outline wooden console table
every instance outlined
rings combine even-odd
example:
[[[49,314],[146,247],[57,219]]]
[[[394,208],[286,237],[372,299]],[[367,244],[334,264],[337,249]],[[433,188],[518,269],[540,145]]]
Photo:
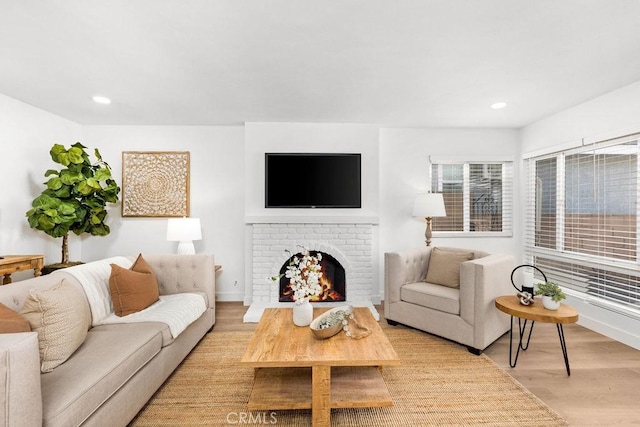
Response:
[[[8,255],[0,257],[0,275],[4,275],[2,286],[11,283],[11,274],[15,272],[34,269],[34,276],[40,276],[44,263],[44,255]]]

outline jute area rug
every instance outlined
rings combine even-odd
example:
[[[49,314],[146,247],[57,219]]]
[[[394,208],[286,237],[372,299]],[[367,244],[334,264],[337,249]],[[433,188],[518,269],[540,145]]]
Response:
[[[536,426],[567,426],[561,417],[484,355],[474,356],[461,346],[419,331],[400,328],[386,328],[385,332],[401,359],[401,365],[383,368],[383,376],[394,402],[394,407],[377,408],[333,409],[331,415],[332,426],[441,426],[445,425]],[[213,331],[205,337],[131,423],[131,426],[204,426],[247,425],[310,426],[311,410],[247,412],[247,404],[253,382],[253,369],[238,364],[251,337],[251,332],[218,332]]]

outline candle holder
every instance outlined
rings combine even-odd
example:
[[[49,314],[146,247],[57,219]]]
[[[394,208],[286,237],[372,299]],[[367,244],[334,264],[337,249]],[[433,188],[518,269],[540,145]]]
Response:
[[[525,267],[530,267],[538,271],[542,275],[545,282],[547,282],[547,278],[543,271],[536,266],[527,264],[523,264],[516,267],[512,270],[511,275],[511,282],[513,287],[518,291],[517,294],[519,298],[522,305],[529,305],[534,303],[534,286],[524,286],[527,284],[523,284],[521,288],[517,287],[514,282],[514,273],[519,269]]]

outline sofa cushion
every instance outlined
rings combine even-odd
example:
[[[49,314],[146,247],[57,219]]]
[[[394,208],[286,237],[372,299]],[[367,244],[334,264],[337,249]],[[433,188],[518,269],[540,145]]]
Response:
[[[460,314],[459,289],[423,282],[416,282],[403,285],[400,290],[400,297],[402,301],[426,307],[432,309],[456,315]]]
[[[29,321],[32,330],[38,333],[38,337],[42,372],[48,372],[54,369],[67,360],[85,340],[90,322],[91,316],[88,304],[82,292],[73,286],[61,281],[59,284],[48,290],[31,290],[23,305],[21,312]]]
[[[155,327],[158,332],[162,335],[162,348],[172,344],[175,339],[171,332],[170,326],[166,323],[157,321],[146,320],[142,322],[147,327]],[[130,327],[134,327],[140,323],[136,322],[130,323],[106,323],[92,328],[97,331],[102,330],[116,330],[119,328],[127,327],[127,325],[133,325]],[[193,292],[201,297],[205,302],[207,297],[205,293],[197,292]]]
[[[115,264],[111,264],[111,274],[109,280],[109,289],[113,303],[114,313],[121,317],[143,310],[159,300],[158,282],[152,269],[140,254],[130,269],[123,268]]]
[[[107,324],[96,326],[91,330],[100,331],[109,331],[126,330],[127,328],[133,331],[141,325],[145,328],[150,329],[155,329],[157,333],[161,335],[162,339],[162,348],[172,344],[175,340],[171,333],[169,326],[165,323],[159,322],[149,322],[133,323],[121,323]]]
[[[52,372],[42,375],[43,415],[44,425],[79,425],[154,357],[161,349],[162,338],[156,327],[143,324],[138,324],[110,330],[91,329],[85,342],[71,358]]]
[[[471,260],[475,257],[473,252],[451,252],[442,250],[438,248],[434,248],[431,253],[425,282],[456,288],[460,286],[460,263]]]
[[[0,333],[9,333],[30,332],[31,328],[28,320],[24,316],[1,303],[0,304]]]

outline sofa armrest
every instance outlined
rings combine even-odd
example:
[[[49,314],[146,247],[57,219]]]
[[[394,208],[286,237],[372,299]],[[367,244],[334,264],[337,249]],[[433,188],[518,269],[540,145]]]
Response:
[[[400,289],[404,284],[424,281],[426,276],[432,247],[425,247],[427,246],[396,252],[385,253],[385,294],[384,296],[385,304],[396,302],[400,300]]]
[[[145,259],[153,269],[158,281],[160,295],[166,295],[190,292],[201,292],[207,295],[207,306],[212,309],[215,308],[215,285],[214,258],[212,254],[197,254],[189,255],[165,254],[161,255],[153,254],[144,254]]]
[[[36,332],[0,334],[0,426],[5,427],[42,426],[42,403],[39,350],[38,341]]]
[[[477,325],[485,320],[488,311],[494,308],[494,301],[497,296],[513,293],[513,289],[510,281],[511,273],[515,265],[515,260],[513,256],[502,254],[494,254],[462,263],[460,271],[460,316],[471,325]]]

